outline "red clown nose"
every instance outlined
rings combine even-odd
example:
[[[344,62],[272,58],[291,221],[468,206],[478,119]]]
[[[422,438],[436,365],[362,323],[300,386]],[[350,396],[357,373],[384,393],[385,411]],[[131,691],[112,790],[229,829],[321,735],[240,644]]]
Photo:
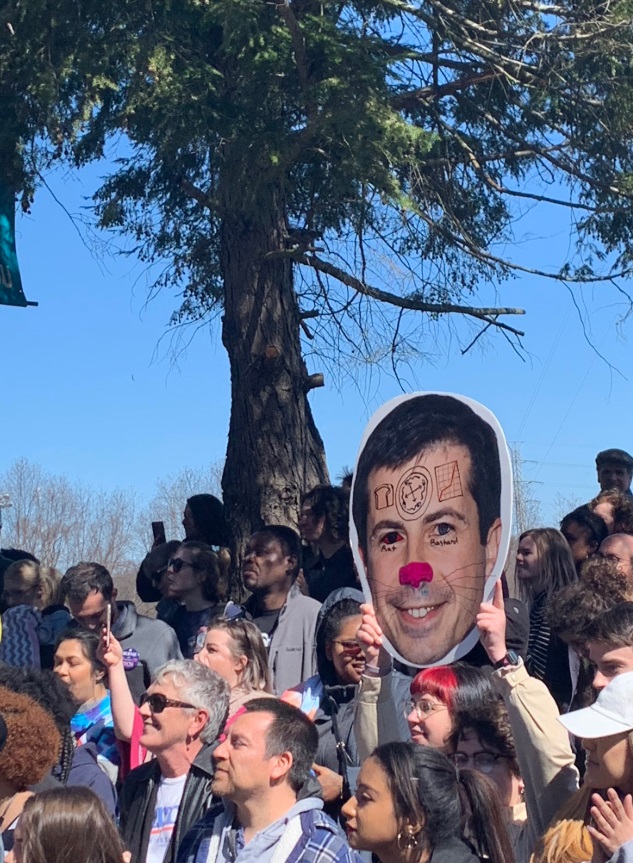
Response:
[[[399,569],[399,581],[401,585],[408,585],[415,589],[419,588],[421,582],[431,582],[433,579],[433,570],[430,564],[423,562],[412,562]]]

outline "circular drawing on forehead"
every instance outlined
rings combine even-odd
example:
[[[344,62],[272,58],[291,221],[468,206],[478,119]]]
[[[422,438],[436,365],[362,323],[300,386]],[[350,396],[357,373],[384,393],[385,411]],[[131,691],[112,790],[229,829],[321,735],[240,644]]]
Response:
[[[494,415],[482,405],[466,397],[450,393],[420,392],[398,397],[384,405],[371,418],[363,436],[356,462],[350,502],[350,542],[365,597],[371,599],[386,647],[393,658],[415,668],[446,664],[465,656],[479,640],[475,620],[481,601],[490,601],[508,551],[512,519],[512,476],[510,458],[503,431]]]
[[[399,513],[403,519],[408,520],[419,518],[427,509],[430,501],[433,487],[430,473],[424,466],[416,465],[405,473],[399,481],[396,492],[396,505]]]

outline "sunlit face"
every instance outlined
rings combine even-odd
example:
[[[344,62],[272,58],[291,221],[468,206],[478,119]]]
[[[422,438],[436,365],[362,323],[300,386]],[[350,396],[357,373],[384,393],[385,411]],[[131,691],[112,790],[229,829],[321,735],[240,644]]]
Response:
[[[192,560],[193,550],[181,547],[175,551],[172,560],[182,560],[182,565],[176,573],[170,561],[165,577],[166,595],[171,598],[177,599],[183,602],[194,595],[201,594],[204,574]]]
[[[310,543],[317,543],[324,531],[325,517],[317,518],[309,502],[304,502],[301,507],[298,524],[300,533],[303,540]]]
[[[589,659],[596,668],[592,686],[599,691],[605,688],[609,682],[619,675],[633,670],[633,646],[614,647],[603,642],[589,642],[588,647]]]
[[[200,718],[208,717],[208,713],[200,709],[175,706],[167,706],[160,712],[152,712],[149,702],[141,705],[139,709],[143,722],[143,730],[140,740],[140,744],[156,755],[179,749],[186,746],[188,740],[198,733],[200,729]],[[161,694],[170,700],[190,703],[182,691],[173,684],[169,675],[159,683],[154,681],[147,691],[148,695]]]
[[[29,584],[28,579],[15,572],[6,574],[4,579],[3,596],[4,601],[7,607],[14,607],[20,605],[26,605],[39,608],[41,606],[42,588],[36,584]]]
[[[625,492],[629,490],[633,476],[633,472],[624,466],[617,463],[607,462],[600,467],[597,471],[599,483],[602,491],[612,489],[616,489]]]
[[[280,756],[266,757],[267,735],[273,720],[272,714],[264,712],[248,712],[238,716],[228,729],[225,739],[214,750],[215,771],[212,786],[213,795],[226,797],[234,802],[247,799],[263,789],[267,789],[272,781],[281,780],[289,767]]]
[[[377,759],[370,757],[363,763],[358,776],[356,795],[346,802],[341,811],[346,823],[345,827],[349,844],[353,849],[371,851],[381,859],[391,859],[397,849],[397,838],[400,828],[394,808],[393,797],[388,781],[387,775]]]
[[[590,541],[587,529],[583,527],[573,520],[560,529],[569,546],[576,568],[586,560],[588,556],[597,550],[597,543]]]
[[[448,738],[452,730],[452,717],[447,705],[434,696],[427,694],[417,694],[411,698],[411,708],[406,716],[412,741],[417,744],[427,746],[445,751]]]
[[[601,556],[615,564],[617,570],[627,577],[633,579],[633,537],[629,535],[619,534],[615,534],[605,539],[600,546],[600,552]]]
[[[242,571],[244,584],[249,591],[265,591],[273,587],[278,587],[287,582],[296,562],[294,558],[285,554],[280,542],[275,538],[265,532],[257,532],[250,538],[245,551]]]
[[[629,740],[630,731],[627,731],[607,737],[590,740],[582,739],[582,745],[586,752],[586,771],[583,784],[595,789],[604,789],[612,787],[625,794],[633,792],[633,757]]]
[[[81,704],[94,700],[99,692],[99,685],[102,681],[103,673],[93,671],[93,665],[85,653],[81,642],[70,637],[60,643],[55,653],[54,660],[54,671],[68,687],[74,698]]]
[[[494,782],[499,791],[501,801],[504,806],[513,806],[521,802],[522,781],[513,774],[510,766],[511,762],[508,758],[502,756],[496,748],[486,743],[482,743],[476,732],[468,728],[460,736],[458,746],[454,755],[458,766],[472,768],[488,776],[490,780]]]
[[[112,621],[114,621],[116,614],[116,607],[115,603],[116,591],[113,594],[112,600],[108,600],[99,592],[95,590],[90,593],[83,602],[69,598],[68,603],[73,618],[85,628],[93,631],[100,632],[101,628],[106,625],[107,619],[107,607],[111,604],[112,610]]]
[[[529,582],[536,586],[541,576],[541,569],[538,549],[535,542],[531,536],[526,536],[521,540],[517,550],[516,559],[516,576],[522,581]]]
[[[470,491],[471,459],[467,447],[446,442],[432,446],[398,469],[380,468],[371,472],[369,478],[369,510],[367,524],[366,572],[378,621],[389,641],[407,662],[419,666],[438,662],[471,631],[483,594],[486,579],[492,572],[499,549],[501,522],[497,519],[488,532],[486,544],[481,544],[477,505]]]
[[[333,664],[338,682],[342,685],[359,683],[365,664],[364,655],[356,639],[356,634],[362,622],[362,616],[358,614],[344,619],[334,640],[326,644],[326,656]]]
[[[235,657],[233,652],[235,648],[233,639],[227,630],[211,628],[207,630],[204,644],[200,651],[193,657],[195,661],[213,670],[226,680],[231,688],[238,686],[243,676],[244,669],[248,661],[247,657],[243,656]]]

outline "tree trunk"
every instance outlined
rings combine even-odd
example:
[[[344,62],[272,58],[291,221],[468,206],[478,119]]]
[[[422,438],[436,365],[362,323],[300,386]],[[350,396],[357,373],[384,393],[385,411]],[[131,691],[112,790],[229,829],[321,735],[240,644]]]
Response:
[[[221,249],[225,296],[222,338],[230,359],[231,381],[231,414],[226,461],[222,481],[224,502],[234,535],[232,589],[240,584],[238,574],[244,545],[251,533],[266,524],[284,524],[296,528],[301,494],[316,484],[328,481],[323,443],[314,422],[307,398],[307,370],[301,354],[299,307],[294,289],[292,263],[288,260],[265,260],[265,253],[282,248],[286,232],[283,209],[272,194],[270,206],[258,207],[256,220],[239,212],[223,217]]]

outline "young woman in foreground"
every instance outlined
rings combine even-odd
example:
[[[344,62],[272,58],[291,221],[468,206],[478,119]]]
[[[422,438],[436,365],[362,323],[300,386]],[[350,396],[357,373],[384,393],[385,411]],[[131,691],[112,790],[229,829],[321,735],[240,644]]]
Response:
[[[349,843],[353,849],[372,851],[384,863],[478,863],[479,857],[485,857],[491,863],[509,863],[515,859],[503,824],[503,818],[495,787],[486,777],[472,770],[458,771],[446,756],[438,750],[409,743],[389,743],[377,748],[361,767],[356,794],[342,808]],[[472,842],[463,836],[468,816],[468,834]]]

